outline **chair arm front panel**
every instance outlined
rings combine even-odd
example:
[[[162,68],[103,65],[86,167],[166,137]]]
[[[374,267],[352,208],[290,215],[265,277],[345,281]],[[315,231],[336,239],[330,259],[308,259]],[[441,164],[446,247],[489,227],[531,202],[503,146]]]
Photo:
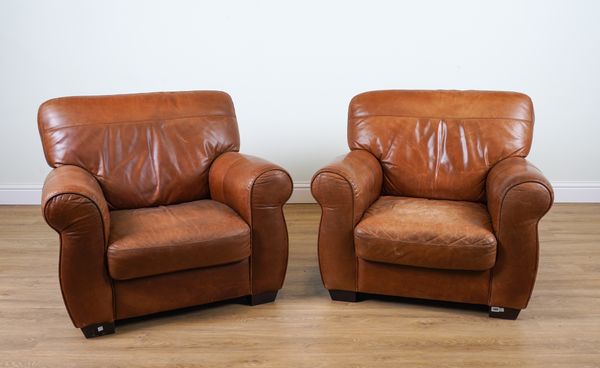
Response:
[[[64,302],[74,325],[79,328],[98,323],[114,321],[112,282],[108,274],[106,264],[106,249],[110,225],[109,211],[100,187],[91,174],[76,166],[65,165],[52,170],[45,181],[42,194],[42,209],[45,220],[60,236],[59,278]]]
[[[333,162],[317,172],[312,179],[311,190],[313,195],[322,208],[322,214],[319,232],[318,247],[319,261],[322,279],[325,287],[330,290],[336,290],[357,291],[357,276],[356,257],[354,243],[354,228],[361,218],[366,210],[381,194],[382,178],[382,169],[378,160],[369,152],[361,150],[356,150],[338,158]]]
[[[228,152],[219,156],[212,165],[209,174],[209,185],[212,199],[223,203],[234,209],[251,227],[252,235],[252,254],[251,258],[252,290],[253,295],[280,290],[283,283],[287,267],[288,251],[288,238],[287,229],[283,212],[283,206],[292,194],[292,181],[288,173],[282,168],[265,160],[256,157],[235,152]]]
[[[537,272],[539,253],[538,224],[541,219],[551,208],[553,201],[553,191],[549,182],[538,169],[523,158],[515,157],[504,160],[493,167],[489,172],[486,184],[488,206],[498,244],[496,264],[493,269],[490,296],[490,305],[521,309],[526,307],[532,292]]]

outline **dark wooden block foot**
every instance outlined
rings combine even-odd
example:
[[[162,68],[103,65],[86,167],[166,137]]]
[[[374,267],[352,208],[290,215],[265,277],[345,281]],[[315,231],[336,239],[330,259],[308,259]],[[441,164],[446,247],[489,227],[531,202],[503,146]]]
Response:
[[[276,298],[277,294],[277,290],[273,292],[268,292],[249,296],[249,304],[252,306],[268,303],[273,302]]]
[[[489,317],[494,318],[504,319],[511,320],[516,320],[521,310],[519,309],[515,309],[503,307],[490,306],[489,311]]]
[[[105,322],[103,323],[95,324],[91,325],[81,328],[82,332],[86,338],[91,338],[115,333],[115,326],[114,322]]]
[[[358,300],[357,296],[358,296],[356,292],[340,290],[329,290],[330,295],[332,300],[337,301],[351,302],[355,302]]]

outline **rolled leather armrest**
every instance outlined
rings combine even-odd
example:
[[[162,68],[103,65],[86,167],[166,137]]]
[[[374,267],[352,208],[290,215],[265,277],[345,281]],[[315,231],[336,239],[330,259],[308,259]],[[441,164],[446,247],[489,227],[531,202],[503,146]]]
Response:
[[[59,277],[64,301],[70,316],[75,326],[80,328],[99,323],[114,321],[111,281],[106,268],[105,258],[110,226],[110,217],[108,208],[101,189],[94,177],[82,168],[66,164],[52,170],[45,181],[42,193],[42,210],[45,221],[60,234],[60,246]]]
[[[362,150],[354,150],[345,155],[339,157],[316,173],[313,177],[311,187],[312,193],[316,200],[321,204],[333,203],[337,201],[344,202],[350,201],[353,202],[353,225],[356,225],[368,207],[381,195],[382,183],[382,169],[378,160],[369,152]],[[349,186],[352,192],[351,198],[339,197],[338,186],[343,185]]]
[[[503,208],[506,203],[512,199],[512,193],[521,192],[526,192],[527,200],[515,204],[512,208],[516,206],[520,207],[519,213],[509,213],[505,215],[517,215],[539,220],[548,212],[553,202],[553,191],[551,185],[539,169],[530,163],[526,159],[519,157],[513,157],[502,161],[494,166],[490,171],[486,183],[486,188],[488,207],[495,231],[497,232],[501,231],[502,223]]]
[[[486,183],[487,203],[498,244],[496,263],[492,271],[492,278],[490,298],[490,305],[522,309],[527,306],[535,281],[539,257],[538,224],[540,220],[551,208],[553,201],[553,191],[551,185],[539,170],[525,159],[520,157],[512,157],[504,160],[497,164],[490,170]]]
[[[282,286],[287,266],[288,252],[288,240],[287,229],[283,213],[283,206],[292,194],[292,180],[288,173],[282,168],[265,160],[256,157],[235,152],[230,152],[220,155],[211,166],[209,174],[209,186],[212,199],[223,203],[234,209],[250,226],[252,234],[252,295],[279,290]]]
[[[311,188],[312,194],[320,205],[322,210],[322,214],[319,232],[318,249],[320,267],[323,283],[327,289],[332,290],[356,291],[356,258],[354,244],[354,228],[370,205],[381,195],[382,185],[382,168],[378,160],[369,152],[362,150],[354,150],[347,154],[339,157],[316,173],[312,179]]]
[[[59,233],[65,230],[81,217],[87,215],[87,212],[97,210],[101,217],[103,225],[104,240],[107,241],[110,227],[110,219],[108,206],[101,189],[95,178],[87,171],[77,166],[69,165],[54,168],[47,177],[44,184],[42,194],[42,208],[44,212],[44,217],[48,224]],[[73,201],[85,202],[94,207],[86,206],[76,206],[72,205]]]

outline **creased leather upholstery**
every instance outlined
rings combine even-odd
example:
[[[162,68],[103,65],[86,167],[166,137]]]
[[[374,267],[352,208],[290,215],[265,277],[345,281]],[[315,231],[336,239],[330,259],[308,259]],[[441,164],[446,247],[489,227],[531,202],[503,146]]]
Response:
[[[287,229],[283,213],[283,206],[292,194],[292,180],[288,173],[280,167],[269,162],[253,156],[232,152],[221,155],[211,167],[209,180],[212,198],[233,208],[252,228],[252,290],[253,294],[275,291],[281,288],[286,273],[288,256],[288,238]]]
[[[288,174],[280,167],[258,158],[237,153],[239,146],[238,128],[231,98],[224,92],[194,91],[105,96],[55,98],[41,105],[38,115],[38,125],[47,161],[53,168],[46,181],[43,192],[43,213],[46,220],[60,235],[61,245],[60,271],[61,289],[68,312],[75,326],[89,331],[119,319],[249,295],[260,302],[263,291],[271,297],[282,285],[287,265],[288,239],[282,207],[291,194],[292,183]]]
[[[375,91],[355,96],[350,105],[348,128],[348,141],[351,149],[362,149],[370,152],[381,162],[384,176],[383,193],[392,195],[468,201],[485,201],[485,179],[488,171],[496,163],[508,157],[528,155],[531,143],[533,124],[533,108],[530,98],[522,94],[501,92],[461,91]]]
[[[351,152],[346,158],[317,172],[312,181],[312,192],[322,209],[319,237],[319,260],[324,285],[328,290],[361,292],[484,304],[515,309],[526,307],[534,285],[538,259],[538,241],[537,224],[553,203],[551,186],[539,171],[525,160],[531,146],[534,117],[532,102],[525,94],[509,92],[465,91],[408,91],[394,90],[367,92],[354,97],[349,106],[348,141]]]
[[[386,196],[382,196],[367,210],[363,218],[355,229],[355,246],[358,257],[372,261],[438,269],[447,269],[481,271],[493,268],[496,258],[496,239],[493,233],[490,217],[485,206],[480,203]]]
[[[108,251],[108,264],[111,277],[118,280],[123,280],[184,270],[225,264],[243,260],[250,256],[250,230],[248,224],[237,215],[230,207],[212,200],[201,200],[176,205],[128,210],[113,211]]]
[[[154,93],[107,96],[69,97],[49,100],[40,107],[38,116],[39,128],[46,159],[50,166],[75,165],[84,168],[98,180],[110,207],[116,209],[138,208],[179,203],[209,198],[208,173],[212,161],[222,153],[239,150],[239,135],[232,100],[226,93],[209,91]]]

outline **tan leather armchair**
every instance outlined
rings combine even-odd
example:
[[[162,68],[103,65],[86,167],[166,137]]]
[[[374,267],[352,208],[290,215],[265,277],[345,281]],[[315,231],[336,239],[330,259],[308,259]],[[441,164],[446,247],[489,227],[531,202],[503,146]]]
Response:
[[[356,301],[358,293],[377,294],[487,305],[491,317],[516,319],[521,309],[526,308],[534,285],[538,262],[538,223],[553,203],[553,190],[540,171],[525,159],[531,147],[534,116],[532,102],[525,94],[505,92],[457,91],[374,91],[356,96],[349,105],[348,140],[351,152],[318,171],[313,178],[311,191],[322,209],[318,246],[319,261],[323,283],[334,300]]]
[[[43,214],[47,222],[60,236],[59,278],[64,302],[73,323],[89,338],[114,332],[114,321],[168,310],[246,296],[252,305],[273,301],[282,285],[287,267],[288,241],[282,206],[291,195],[292,183],[289,174],[280,167],[258,158],[238,153],[239,135],[233,104],[229,96],[221,91],[182,92],[59,98],[45,102],[39,109],[38,122],[46,160],[53,169],[44,184],[42,203]]]

